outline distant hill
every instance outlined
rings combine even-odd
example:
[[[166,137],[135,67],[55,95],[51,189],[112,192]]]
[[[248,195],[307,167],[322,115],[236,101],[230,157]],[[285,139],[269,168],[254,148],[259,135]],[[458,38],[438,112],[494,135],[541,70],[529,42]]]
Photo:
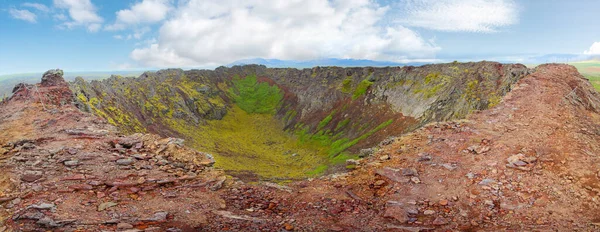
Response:
[[[24,73],[18,74],[0,75],[0,99],[4,96],[9,96],[12,94],[12,90],[15,85],[19,83],[24,83],[33,84],[39,82],[44,72],[40,72],[38,73]],[[87,80],[93,80],[109,78],[111,75],[132,76],[138,76],[142,74],[142,71],[106,71],[104,72],[65,72],[64,78],[68,81],[73,81],[76,77],[80,76]]]
[[[240,60],[232,63],[226,66],[230,67],[238,65],[255,64],[264,65],[271,68],[311,68],[317,66],[327,66],[350,67],[362,67],[369,66],[376,67],[399,66],[418,66],[431,63],[425,62],[420,62],[402,63],[387,61],[379,61],[360,59],[337,59],[333,58],[325,59],[320,59],[304,61],[286,60],[272,59],[254,58],[256,59],[250,59]]]

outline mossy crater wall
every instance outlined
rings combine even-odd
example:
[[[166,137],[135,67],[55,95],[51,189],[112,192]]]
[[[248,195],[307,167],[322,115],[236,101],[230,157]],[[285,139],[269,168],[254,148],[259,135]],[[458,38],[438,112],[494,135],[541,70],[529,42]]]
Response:
[[[353,68],[319,67],[308,69],[273,69],[258,65],[235,66],[230,68],[222,67],[212,70],[192,70],[170,69],[144,73],[138,78],[114,76],[106,80],[87,82],[79,77],[71,86],[81,109],[103,117],[126,133],[151,132],[166,136],[186,138],[187,144],[199,150],[213,153],[217,160],[216,166],[249,179],[270,179],[281,180],[305,178],[322,174],[332,167],[343,166],[345,159],[354,157],[360,149],[373,146],[388,137],[400,135],[429,122],[463,118],[472,111],[484,109],[496,105],[516,81],[528,74],[529,69],[520,64],[508,65],[490,62],[425,65],[420,67]]]

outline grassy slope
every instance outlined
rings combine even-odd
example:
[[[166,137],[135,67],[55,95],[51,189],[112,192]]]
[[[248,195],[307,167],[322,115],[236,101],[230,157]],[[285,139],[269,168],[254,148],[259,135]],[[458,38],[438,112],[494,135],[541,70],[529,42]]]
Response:
[[[596,90],[600,91],[600,61],[593,60],[591,61],[586,61],[569,63],[572,65],[576,67],[580,73],[590,80],[592,84],[596,89]]]

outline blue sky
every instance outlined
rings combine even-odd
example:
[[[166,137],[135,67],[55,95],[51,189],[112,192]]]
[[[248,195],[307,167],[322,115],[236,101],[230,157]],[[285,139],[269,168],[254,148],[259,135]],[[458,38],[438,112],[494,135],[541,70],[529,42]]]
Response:
[[[306,60],[332,58],[380,60],[398,62],[439,62],[457,60],[496,60],[506,62],[529,62],[531,57],[553,54],[600,55],[600,28],[597,14],[600,9],[600,1],[592,0],[564,1],[560,0],[530,1],[516,0],[382,0],[378,1],[364,0],[261,0],[68,0],[0,0],[0,75],[5,74],[43,71],[54,67],[72,71],[134,70],[174,67],[211,68],[244,59],[261,58],[292,60]]]

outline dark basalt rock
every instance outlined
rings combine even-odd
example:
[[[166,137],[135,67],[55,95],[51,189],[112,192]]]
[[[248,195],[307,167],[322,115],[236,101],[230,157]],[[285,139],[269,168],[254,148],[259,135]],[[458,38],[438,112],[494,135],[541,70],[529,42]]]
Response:
[[[64,73],[63,74],[63,70],[59,69],[51,69],[53,70],[49,70],[43,74],[42,80],[41,82],[41,86],[45,87],[52,86],[65,85],[67,84],[63,77]]]

